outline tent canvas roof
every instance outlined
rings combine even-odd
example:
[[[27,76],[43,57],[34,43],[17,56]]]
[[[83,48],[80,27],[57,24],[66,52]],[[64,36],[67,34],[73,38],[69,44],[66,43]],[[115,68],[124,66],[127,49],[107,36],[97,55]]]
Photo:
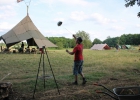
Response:
[[[42,46],[49,47],[57,47],[56,45],[51,42],[41,34],[41,33],[34,24],[29,16],[27,15],[26,17],[21,20],[18,24],[5,34],[0,37],[4,40],[5,44],[6,42],[7,47],[9,47],[24,40],[33,39],[31,40],[35,42],[34,44],[30,43],[27,45],[32,46],[39,46],[37,47],[42,48]]]
[[[94,50],[109,50],[111,48],[106,44],[95,44],[89,49]]]
[[[131,48],[131,45],[125,45],[127,49]]]

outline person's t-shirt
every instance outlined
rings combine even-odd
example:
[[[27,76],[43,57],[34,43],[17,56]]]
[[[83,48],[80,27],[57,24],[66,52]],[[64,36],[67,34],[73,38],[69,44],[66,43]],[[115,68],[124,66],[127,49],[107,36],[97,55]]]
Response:
[[[83,45],[81,44],[77,44],[74,48],[73,50],[74,54],[74,61],[84,60],[83,59],[83,54],[82,56],[83,49]]]

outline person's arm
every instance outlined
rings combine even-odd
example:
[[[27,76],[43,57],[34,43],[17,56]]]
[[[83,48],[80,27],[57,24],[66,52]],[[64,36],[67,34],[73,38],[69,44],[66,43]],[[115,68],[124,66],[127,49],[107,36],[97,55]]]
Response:
[[[76,36],[73,34],[74,39],[76,40]]]
[[[71,55],[75,54],[73,53],[75,52],[71,52],[68,50],[65,51]]]

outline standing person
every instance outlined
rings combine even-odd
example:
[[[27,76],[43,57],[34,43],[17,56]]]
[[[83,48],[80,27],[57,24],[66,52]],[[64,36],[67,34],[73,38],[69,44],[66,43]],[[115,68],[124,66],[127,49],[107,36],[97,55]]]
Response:
[[[83,51],[83,45],[81,44],[82,42],[82,38],[80,37],[76,38],[76,37],[74,34],[73,36],[76,41],[76,45],[71,53],[69,50],[66,50],[67,53],[71,55],[74,55],[74,60],[73,73],[75,76],[75,81],[73,83],[74,85],[78,85],[78,74],[80,74],[83,80],[83,84],[82,82],[83,85],[86,84],[87,81],[86,80],[82,72],[83,60],[83,53],[82,55]]]
[[[24,48],[24,43],[22,41],[21,48],[23,54]]]
[[[119,48],[119,45],[117,43],[116,45],[116,49],[118,52]]]

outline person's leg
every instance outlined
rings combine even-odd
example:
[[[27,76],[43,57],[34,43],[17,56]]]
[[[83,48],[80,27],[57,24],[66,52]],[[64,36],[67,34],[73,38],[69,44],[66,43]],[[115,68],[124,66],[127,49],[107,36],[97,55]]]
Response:
[[[81,77],[82,75],[83,83],[82,82],[83,85],[86,84],[87,81],[86,80],[83,74],[84,73],[80,73]]]
[[[82,83],[83,85],[86,84],[87,80],[86,79],[81,72],[80,76],[81,74],[83,81]]]
[[[85,78],[83,74],[84,73],[80,73],[81,77],[84,78]]]
[[[83,61],[81,61],[79,65],[78,73],[80,74],[83,80],[83,83],[81,84],[86,84],[86,82],[87,82],[83,73],[82,73]]]
[[[73,68],[73,73],[75,80],[73,83],[73,84],[78,85],[78,71],[77,62],[75,60]]]
[[[78,85],[78,75],[75,75],[75,80],[73,84]]]

